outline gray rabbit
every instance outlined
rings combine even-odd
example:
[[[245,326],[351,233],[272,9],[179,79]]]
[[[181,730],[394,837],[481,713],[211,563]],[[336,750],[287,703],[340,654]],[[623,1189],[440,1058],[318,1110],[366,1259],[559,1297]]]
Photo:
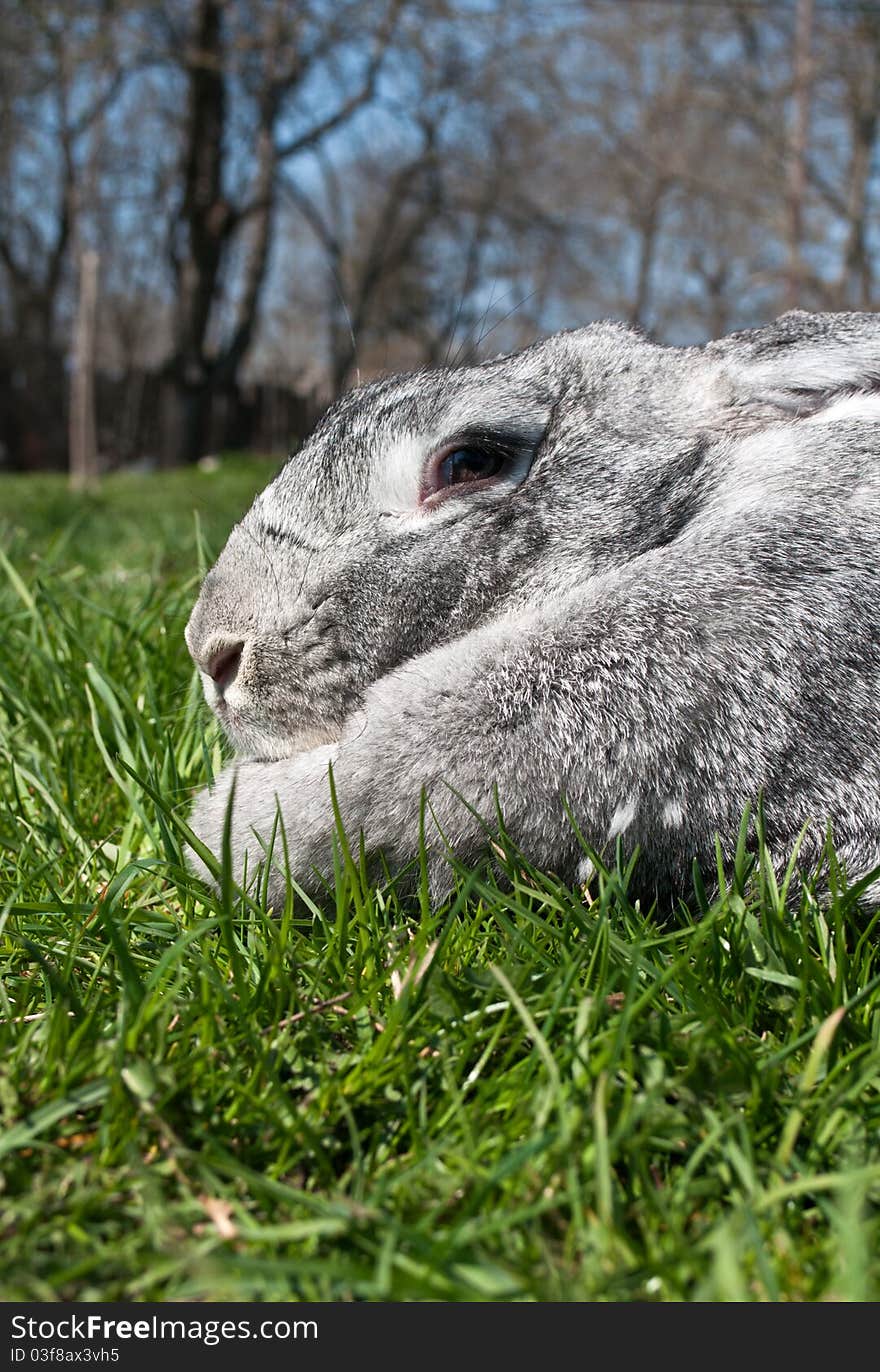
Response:
[[[533,862],[574,884],[590,870],[569,818],[596,851],[640,848],[632,893],[647,901],[689,894],[693,863],[715,870],[715,834],[730,852],[746,806],[763,797],[767,842],[782,863],[807,825],[803,861],[817,857],[830,818],[838,852],[852,879],[880,864],[880,315],[793,312],[764,327],[691,348],[663,347],[614,322],[563,333],[485,364],[381,379],[343,396],[238,525],[205,581],[185,634],[207,695],[240,757],[195,803],[192,828],[218,854],[233,777],[232,849],[236,876],[257,872],[279,816],[293,877],[307,886],[332,871],[333,818],[328,763],[346,830],[399,869],[418,853],[422,793],[426,792],[428,868],[436,893],[452,885],[447,849],[471,866],[488,858],[499,804],[507,833]],[[284,895],[280,828],[268,883],[273,902]]]

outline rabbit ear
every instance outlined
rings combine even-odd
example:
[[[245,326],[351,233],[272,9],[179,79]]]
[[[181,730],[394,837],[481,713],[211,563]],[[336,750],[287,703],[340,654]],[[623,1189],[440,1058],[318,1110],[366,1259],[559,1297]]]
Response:
[[[855,396],[863,408],[866,402],[874,414],[880,411],[880,315],[861,313],[815,314],[793,310],[762,329],[734,334],[707,345],[706,357],[721,362],[724,380],[734,393],[733,404],[755,418],[811,417],[829,409],[847,401],[851,412]]]

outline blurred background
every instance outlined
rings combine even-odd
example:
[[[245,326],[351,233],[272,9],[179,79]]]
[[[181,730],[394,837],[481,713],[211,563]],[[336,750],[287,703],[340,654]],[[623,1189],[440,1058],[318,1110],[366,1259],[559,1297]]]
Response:
[[[76,485],[112,470],[180,466],[226,451],[281,453],[296,446],[338,392],[383,371],[459,362],[522,346],[540,334],[607,316],[631,321],[667,342],[691,342],[766,320],[787,307],[873,309],[880,266],[880,5],[864,0],[185,0],[5,0],[0,11],[0,473],[69,470]]]

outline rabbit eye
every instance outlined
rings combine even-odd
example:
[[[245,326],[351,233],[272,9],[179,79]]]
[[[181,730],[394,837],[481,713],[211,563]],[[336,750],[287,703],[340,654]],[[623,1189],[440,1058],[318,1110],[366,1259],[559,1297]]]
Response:
[[[433,507],[457,492],[457,488],[482,488],[493,483],[494,479],[507,473],[511,462],[511,449],[499,440],[481,439],[474,441],[460,440],[458,444],[451,443],[433,456],[424,474],[418,504]]]
[[[497,474],[505,463],[502,454],[484,451],[478,448],[462,447],[451,452],[441,461],[438,472],[439,486],[444,487],[484,480]]]

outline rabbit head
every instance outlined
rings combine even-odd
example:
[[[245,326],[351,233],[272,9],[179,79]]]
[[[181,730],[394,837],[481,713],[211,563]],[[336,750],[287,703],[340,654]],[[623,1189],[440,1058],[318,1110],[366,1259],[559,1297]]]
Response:
[[[719,484],[734,445],[767,428],[814,421],[835,402],[878,385],[880,329],[872,316],[813,316],[796,313],[763,330],[739,334],[701,348],[661,348],[629,328],[607,323],[553,336],[521,352],[476,366],[405,375],[371,383],[342,397],[236,527],[204,584],[186,630],[187,645],[202,674],[205,693],[239,753],[262,758],[283,757],[337,738],[371,684],[405,662],[518,607],[560,597],[588,579],[673,539]]]

